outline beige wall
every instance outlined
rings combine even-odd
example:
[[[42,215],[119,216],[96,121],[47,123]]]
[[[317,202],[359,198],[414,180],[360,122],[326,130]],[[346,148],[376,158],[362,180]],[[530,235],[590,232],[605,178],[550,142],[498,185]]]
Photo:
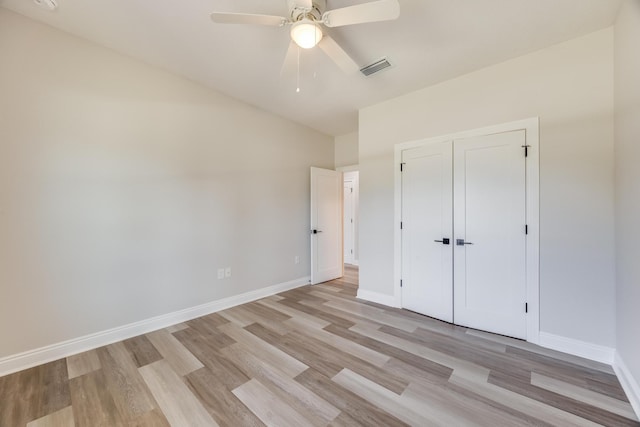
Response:
[[[638,307],[640,303],[640,188],[640,49],[640,0],[627,0],[623,4],[615,26],[615,106],[616,110],[615,127],[616,197],[616,249],[617,271],[617,351],[635,379],[636,387],[640,387],[640,311]],[[636,388],[636,399],[640,399],[640,388]],[[640,404],[640,400],[636,400],[636,404]]]
[[[226,297],[307,276],[309,271],[309,166],[334,168],[333,138],[266,113],[188,81],[22,17],[0,8],[0,319],[0,357],[100,331]],[[232,278],[218,281],[216,268],[232,266]],[[294,265],[294,256],[301,256],[300,264]]]
[[[615,346],[613,143],[613,29],[607,29],[360,110],[359,118],[360,218],[360,285],[363,290],[389,295],[393,294],[394,170],[393,144],[488,126],[536,116],[540,117],[540,219],[541,223],[540,252],[541,331],[609,347]]]
[[[351,133],[335,137],[335,166],[338,167],[352,166],[358,164],[358,132]]]

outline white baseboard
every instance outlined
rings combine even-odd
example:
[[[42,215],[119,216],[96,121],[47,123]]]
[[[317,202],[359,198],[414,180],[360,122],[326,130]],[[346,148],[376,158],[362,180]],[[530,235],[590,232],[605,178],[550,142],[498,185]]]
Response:
[[[615,372],[626,394],[637,417],[640,419],[640,384],[637,379],[634,378],[618,352],[616,350],[613,366]]]
[[[392,307],[399,307],[394,296],[365,290],[359,289],[357,293],[357,298],[360,299]]]
[[[539,335],[539,345],[548,348],[595,361],[607,364],[612,365],[614,361],[614,348],[599,345],[574,339],[548,333],[541,331]]]
[[[106,345],[170,326],[209,314],[302,286],[309,284],[310,277],[304,277],[295,280],[225,298],[189,308],[103,331],[2,358],[0,360],[0,376],[6,375]]]

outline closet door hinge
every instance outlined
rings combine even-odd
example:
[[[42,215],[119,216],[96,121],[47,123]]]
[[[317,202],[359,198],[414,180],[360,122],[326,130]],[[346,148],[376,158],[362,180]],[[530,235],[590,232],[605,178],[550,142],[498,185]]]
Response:
[[[402,162],[404,163],[400,163],[400,170],[402,173],[404,169],[404,165],[407,163]]]
[[[522,146],[525,150],[525,157],[528,157],[528,147],[529,149],[530,145],[524,145]]]
[[[528,303],[525,303],[525,313],[528,313]]]
[[[401,278],[400,283],[400,287],[404,286],[403,285],[403,282]]]
[[[400,228],[402,231],[403,227],[403,223],[401,220],[400,224]]]
[[[528,226],[529,225],[525,224],[525,234],[528,235]]]

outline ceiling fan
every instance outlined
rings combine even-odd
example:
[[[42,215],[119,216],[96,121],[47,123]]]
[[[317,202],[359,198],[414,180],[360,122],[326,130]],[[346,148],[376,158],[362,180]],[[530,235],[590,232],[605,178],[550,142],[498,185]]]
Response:
[[[330,10],[326,10],[326,0],[287,0],[288,14],[284,16],[238,13],[216,12],[211,14],[211,18],[215,23],[230,24],[251,24],[282,27],[291,26],[290,34],[291,40],[284,63],[283,70],[292,61],[298,51],[297,47],[308,49],[317,46],[339,66],[346,73],[358,72],[359,68],[355,62],[329,35],[326,27],[330,28],[365,23],[375,22],[398,19],[400,11],[398,0],[378,0],[362,4]]]

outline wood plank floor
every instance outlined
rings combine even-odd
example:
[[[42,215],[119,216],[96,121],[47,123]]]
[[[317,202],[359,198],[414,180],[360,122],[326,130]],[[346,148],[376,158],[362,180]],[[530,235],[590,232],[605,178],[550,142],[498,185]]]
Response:
[[[520,426],[636,426],[640,425],[610,367],[534,346],[521,341],[446,324],[417,314],[356,300],[358,270],[348,267],[344,278],[323,284],[303,287],[98,349],[0,378],[0,427],[199,426]]]

